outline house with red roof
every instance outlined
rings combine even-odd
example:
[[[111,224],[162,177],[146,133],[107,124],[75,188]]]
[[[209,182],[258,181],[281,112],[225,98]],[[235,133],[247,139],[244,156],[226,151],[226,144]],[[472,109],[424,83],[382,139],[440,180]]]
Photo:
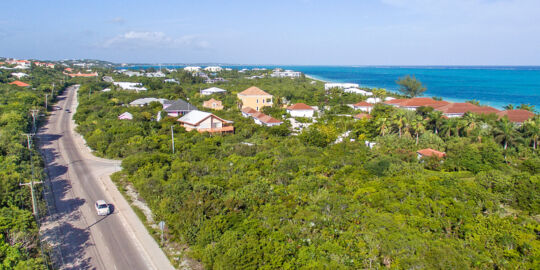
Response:
[[[249,107],[253,108],[257,111],[260,111],[263,107],[268,106],[273,106],[273,96],[257,87],[253,86],[237,94],[237,96],[242,102],[242,108]]]
[[[310,106],[303,103],[297,103],[288,107],[286,110],[292,117],[307,117],[312,118],[314,114],[315,110],[314,108]]]
[[[373,117],[370,114],[362,113],[358,114],[357,114],[353,116],[353,118],[358,120],[365,119],[370,119]]]
[[[455,117],[460,117],[464,115],[464,114],[468,112],[480,114],[486,114],[497,113],[500,111],[492,107],[486,106],[480,106],[469,103],[450,103],[444,106],[441,106],[433,109],[440,111],[446,116],[450,118]]]
[[[277,126],[283,124],[283,122],[279,120],[267,115],[260,112],[258,112],[251,115],[251,116],[254,120],[255,123],[259,125],[271,127],[269,126]]]
[[[364,111],[365,112],[370,113],[374,106],[374,104],[363,101],[357,103],[352,105],[353,109],[358,110]]]
[[[536,115],[534,113],[526,110],[520,109],[516,109],[514,110],[509,110],[501,111],[496,113],[499,118],[507,117],[509,121],[510,121],[519,125],[531,118],[532,118]]]
[[[15,85],[21,87],[28,87],[31,85],[17,80],[15,81],[14,81],[8,84],[13,85]]]
[[[447,105],[449,104],[449,102],[440,100],[435,100],[431,98],[423,97],[417,97],[419,98],[401,99],[397,99],[384,101],[384,103],[390,105],[401,108],[411,110],[415,110],[420,107],[430,107],[435,108]]]
[[[427,149],[422,149],[417,151],[417,158],[420,159],[424,158],[425,157],[435,157],[441,159],[445,157],[446,155],[446,153],[445,152],[441,152],[430,148],[425,148]]]
[[[91,73],[83,73],[79,72],[75,74],[69,73],[63,73],[71,77],[94,77],[98,76],[98,73],[97,72]]]

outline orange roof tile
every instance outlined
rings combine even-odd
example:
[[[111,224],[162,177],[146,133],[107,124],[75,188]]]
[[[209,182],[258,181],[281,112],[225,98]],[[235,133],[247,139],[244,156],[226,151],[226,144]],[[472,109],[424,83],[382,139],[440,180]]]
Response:
[[[259,112],[254,109],[250,107],[245,107],[240,110],[244,113],[251,115],[257,113]]]
[[[447,155],[443,152],[438,151],[430,148],[425,148],[427,149],[422,149],[417,151],[417,153],[423,156],[429,157],[434,156],[439,157],[437,158],[442,158],[446,156]]]
[[[371,115],[363,113],[362,113],[355,115],[354,118],[357,119],[371,119],[372,117]]]
[[[8,84],[13,85],[14,85],[22,87],[26,87],[30,86],[29,84],[16,80],[17,81],[14,81]]]
[[[288,107],[287,110],[315,110],[312,107],[303,103],[297,103]]]
[[[257,87],[253,86],[239,93],[239,95],[257,95],[255,96],[264,95],[271,95],[269,94]]]
[[[526,110],[521,109],[517,109],[515,110],[507,110],[496,113],[499,118],[501,118],[505,116],[509,117],[508,118],[511,122],[522,123],[531,118],[535,115],[534,113]]]
[[[477,110],[479,106],[469,103],[451,103],[437,108],[435,109],[446,114],[463,114],[470,111]]]
[[[275,123],[279,123],[283,122],[279,120],[267,115],[260,112],[256,112],[258,113],[252,114],[252,118],[253,117],[264,123],[268,124]]]
[[[364,101],[360,101],[362,102],[359,102],[355,104],[352,105],[355,107],[373,107],[374,105],[370,103]]]

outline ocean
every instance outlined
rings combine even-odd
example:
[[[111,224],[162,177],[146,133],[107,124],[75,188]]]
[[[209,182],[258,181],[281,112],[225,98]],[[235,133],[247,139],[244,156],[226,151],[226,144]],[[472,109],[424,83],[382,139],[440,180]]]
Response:
[[[469,100],[477,100],[483,105],[489,105],[500,109],[507,104],[527,104],[534,105],[537,111],[540,111],[540,66],[412,66],[271,66],[238,65],[234,66],[224,66],[238,69],[258,67],[272,69],[278,67],[299,71],[314,78],[330,82],[346,82],[357,83],[365,87],[383,88],[395,92],[399,87],[396,83],[397,79],[406,75],[414,75],[427,89],[423,96],[431,97],[436,96],[452,102],[463,102]],[[178,68],[184,66],[162,66],[172,68]],[[145,68],[150,66],[137,66],[133,68]]]

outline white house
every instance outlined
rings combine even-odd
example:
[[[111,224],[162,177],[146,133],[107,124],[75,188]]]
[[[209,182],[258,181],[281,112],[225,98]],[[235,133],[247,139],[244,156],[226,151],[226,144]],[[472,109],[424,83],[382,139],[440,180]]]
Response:
[[[325,83],[325,90],[328,90],[334,88],[339,88],[343,89],[350,88],[359,88],[359,84],[353,83]]]
[[[133,115],[132,114],[128,112],[125,112],[120,115],[118,117],[119,120],[131,120],[133,119]]]
[[[371,103],[372,104],[381,102],[382,100],[379,98],[370,97],[370,99],[369,97],[366,101],[367,103]]]
[[[203,95],[209,95],[219,93],[224,93],[228,91],[217,87],[212,87],[200,91],[200,94]]]
[[[19,79],[23,77],[25,77],[29,75],[27,74],[22,72],[19,72],[15,73],[11,73],[11,76],[17,77]]]
[[[274,70],[274,72],[269,76],[274,77],[278,77],[280,78],[285,77],[296,78],[300,77],[302,73],[300,72],[289,70],[282,71]]]
[[[205,71],[214,72],[220,72],[224,69],[218,66],[209,66],[204,68]]]
[[[169,83],[173,83],[180,84],[180,82],[175,79],[166,79],[162,82]]]
[[[292,105],[287,108],[287,113],[288,113],[293,117],[307,117],[312,118],[315,110],[310,106],[307,105],[303,103],[297,103]]]
[[[196,110],[192,110],[179,119],[178,120],[187,131],[196,130],[200,132],[223,133],[230,133],[234,132],[234,127],[231,125],[232,121],[225,120],[211,113]]]
[[[158,71],[156,72],[150,72],[145,74],[146,77],[154,77],[159,78],[166,77],[166,76],[162,71]]]
[[[364,111],[365,112],[370,113],[373,108],[373,104],[371,103],[366,102],[362,101],[352,105],[353,109],[358,110]]]
[[[162,104],[162,105],[167,101],[166,99],[158,98],[139,98],[128,104],[131,106],[136,106],[141,107],[147,105],[152,102],[158,102]]]
[[[365,96],[370,96],[374,95],[372,93],[358,88],[352,87],[350,88],[345,88],[343,91],[347,93],[351,93],[358,94]]]
[[[271,127],[272,126],[277,126],[283,124],[283,122],[279,120],[267,115],[260,112],[258,112],[251,115],[251,116],[254,120],[255,123],[259,125]]]
[[[144,87],[143,88],[141,83],[133,82],[113,82],[113,84],[125,90],[134,90],[138,92],[139,91],[145,91],[148,89]]]
[[[201,69],[201,67],[197,66],[186,66],[188,67],[184,67],[184,71],[191,72],[199,72]]]

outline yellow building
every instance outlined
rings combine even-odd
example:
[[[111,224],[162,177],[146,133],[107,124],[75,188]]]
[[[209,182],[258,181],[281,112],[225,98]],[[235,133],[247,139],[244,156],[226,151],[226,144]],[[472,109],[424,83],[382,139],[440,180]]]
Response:
[[[258,88],[258,87],[253,86],[237,94],[238,98],[242,101],[242,109],[248,107],[255,109],[257,111],[261,111],[262,107],[269,106],[273,106],[273,96]]]

